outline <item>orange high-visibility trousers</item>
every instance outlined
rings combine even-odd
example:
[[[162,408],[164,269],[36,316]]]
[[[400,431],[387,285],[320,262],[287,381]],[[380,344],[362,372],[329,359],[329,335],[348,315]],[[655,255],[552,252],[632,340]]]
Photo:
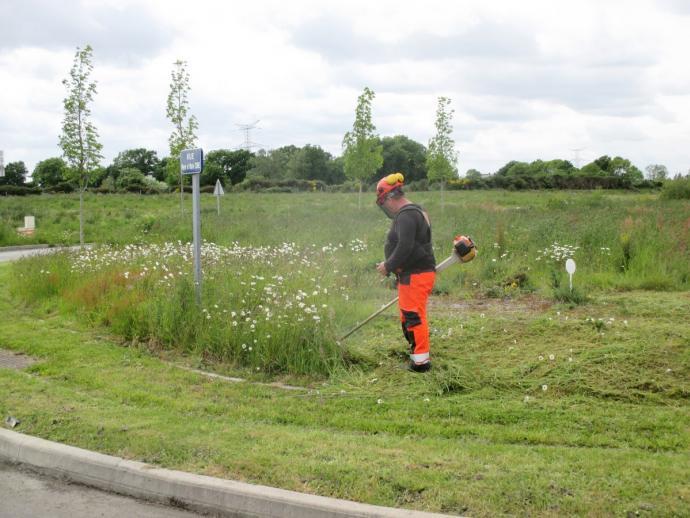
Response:
[[[428,298],[432,291],[435,279],[435,272],[425,272],[413,274],[401,274],[398,279],[398,288],[400,315],[403,333],[410,346],[410,361],[416,365],[422,365],[430,362],[429,345],[429,330],[426,310]]]

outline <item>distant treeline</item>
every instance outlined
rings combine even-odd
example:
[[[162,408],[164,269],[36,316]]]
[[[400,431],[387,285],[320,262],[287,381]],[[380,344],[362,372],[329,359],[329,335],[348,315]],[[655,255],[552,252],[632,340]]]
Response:
[[[200,179],[205,191],[211,190],[218,179],[228,189],[239,191],[284,192],[303,191],[355,191],[359,186],[345,178],[343,157],[335,157],[318,146],[308,145],[300,147],[290,145],[271,150],[248,151],[220,149],[206,152],[204,169]],[[473,189],[614,189],[659,188],[669,173],[663,165],[647,165],[647,177],[626,158],[602,156],[579,169],[567,160],[557,159],[548,161],[536,160],[530,163],[511,161],[490,175],[471,168],[464,176],[444,183],[444,187],[450,190]],[[102,193],[135,192],[150,194],[168,192],[179,189],[179,162],[169,157],[159,158],[155,151],[139,148],[122,151],[107,167],[99,167],[90,174],[89,190]],[[11,195],[64,192],[71,192],[77,189],[75,174],[61,158],[55,157],[38,162],[32,174],[32,181],[27,183],[28,172],[23,162],[10,162],[5,168],[5,176],[0,178],[0,194]],[[430,184],[427,173],[425,146],[403,135],[382,138],[383,164],[371,178],[365,179],[365,189],[370,187],[381,177],[394,171],[402,171],[411,190],[439,189],[439,184]]]

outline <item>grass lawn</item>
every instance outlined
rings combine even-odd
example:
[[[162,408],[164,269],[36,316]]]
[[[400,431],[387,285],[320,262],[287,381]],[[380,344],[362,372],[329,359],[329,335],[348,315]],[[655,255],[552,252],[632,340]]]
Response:
[[[538,293],[526,293],[511,299],[441,295],[434,297],[430,308],[434,369],[425,376],[402,370],[405,349],[395,317],[384,317],[360,332],[347,346],[359,361],[324,378],[305,380],[309,390],[294,392],[252,384],[216,381],[176,368],[171,363],[196,365],[198,358],[124,345],[106,329],[48,303],[26,306],[0,290],[0,347],[33,355],[41,361],[24,371],[0,370],[0,416],[13,415],[22,421],[18,431],[84,448],[182,470],[376,504],[478,516],[515,515],[631,515],[677,516],[690,514],[690,323],[690,294],[686,292],[632,291],[595,293],[588,305],[568,307]],[[7,286],[13,266],[0,264],[0,286]]]

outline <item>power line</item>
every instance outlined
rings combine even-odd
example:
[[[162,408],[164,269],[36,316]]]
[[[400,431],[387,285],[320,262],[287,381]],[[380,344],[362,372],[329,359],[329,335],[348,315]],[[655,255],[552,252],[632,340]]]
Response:
[[[575,152],[574,153],[573,162],[576,168],[580,169],[580,165],[582,161],[581,154],[580,156],[581,151],[585,150],[586,148],[582,147],[584,148],[571,148],[571,151]]]
[[[238,131],[244,131],[244,143],[240,146],[237,147],[240,149],[244,149],[250,151],[256,147],[260,147],[260,144],[252,141],[251,136],[251,131],[255,129],[262,129],[256,125],[261,121],[257,120],[255,122],[248,124],[236,124],[238,127]]]

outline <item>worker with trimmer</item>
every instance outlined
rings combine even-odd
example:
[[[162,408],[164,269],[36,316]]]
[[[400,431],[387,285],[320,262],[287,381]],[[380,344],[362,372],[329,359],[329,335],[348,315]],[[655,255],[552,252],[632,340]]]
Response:
[[[393,173],[380,180],[377,185],[377,204],[393,222],[387,237],[384,250],[386,260],[377,265],[377,270],[384,276],[394,273],[397,278],[400,314],[403,333],[410,346],[410,358],[409,369],[416,372],[427,372],[431,367],[429,348],[429,331],[427,317],[427,302],[434,285],[436,267],[436,263],[432,247],[430,222],[428,216],[421,207],[408,200],[402,189],[404,178],[401,173]]]

